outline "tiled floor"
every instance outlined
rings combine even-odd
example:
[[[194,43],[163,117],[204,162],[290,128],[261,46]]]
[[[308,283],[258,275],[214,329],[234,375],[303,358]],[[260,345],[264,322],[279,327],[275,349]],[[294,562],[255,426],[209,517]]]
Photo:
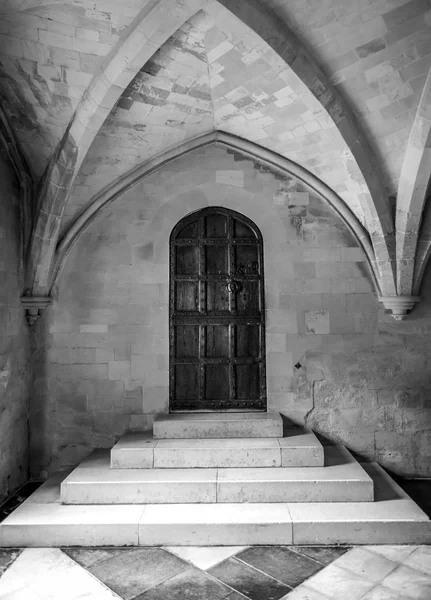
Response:
[[[0,600],[245,600],[431,600],[431,546],[364,546],[351,548],[319,547],[254,546],[244,547],[96,548],[67,548],[0,549]]]

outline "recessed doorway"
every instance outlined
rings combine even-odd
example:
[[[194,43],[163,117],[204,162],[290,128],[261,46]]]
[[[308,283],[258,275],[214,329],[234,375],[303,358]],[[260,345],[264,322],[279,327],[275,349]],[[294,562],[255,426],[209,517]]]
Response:
[[[245,216],[222,207],[211,207],[193,213],[182,219],[173,229],[170,239],[170,411],[266,411],[265,339],[264,302],[263,245],[261,234],[257,226]]]

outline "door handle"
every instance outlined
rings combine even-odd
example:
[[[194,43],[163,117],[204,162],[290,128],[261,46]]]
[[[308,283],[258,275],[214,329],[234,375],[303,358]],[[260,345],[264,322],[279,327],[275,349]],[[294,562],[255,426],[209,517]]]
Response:
[[[228,292],[232,294],[237,292],[239,290],[239,286],[235,281],[229,280],[231,281],[228,281],[226,286],[228,291]]]

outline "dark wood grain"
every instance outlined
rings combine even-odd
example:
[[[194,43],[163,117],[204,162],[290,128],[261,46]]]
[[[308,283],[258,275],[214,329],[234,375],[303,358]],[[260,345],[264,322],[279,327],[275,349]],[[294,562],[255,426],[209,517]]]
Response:
[[[179,222],[172,232],[170,243],[170,411],[205,410],[266,410],[266,398],[264,311],[263,247],[261,234],[256,226],[244,216],[220,207],[216,207],[196,212]]]

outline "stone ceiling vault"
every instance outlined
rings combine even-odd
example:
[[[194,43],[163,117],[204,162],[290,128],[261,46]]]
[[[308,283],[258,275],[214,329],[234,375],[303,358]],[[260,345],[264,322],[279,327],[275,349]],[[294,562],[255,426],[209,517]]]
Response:
[[[429,153],[430,100],[428,75],[431,63],[431,3],[424,0],[322,0],[125,0],[120,6],[111,0],[74,0],[58,2],[40,0],[0,1],[0,93],[4,115],[13,134],[5,144],[25,159],[39,193],[32,200],[37,209],[28,258],[27,285],[29,295],[49,296],[59,237],[65,237],[75,218],[91,205],[95,197],[133,169],[179,145],[213,131],[227,132],[294,162],[319,179],[335,193],[365,229],[371,242],[382,297],[410,297],[419,286],[423,267],[414,264],[418,247],[424,262],[429,255],[429,237],[421,225],[430,170]],[[398,188],[395,208],[393,199]]]

